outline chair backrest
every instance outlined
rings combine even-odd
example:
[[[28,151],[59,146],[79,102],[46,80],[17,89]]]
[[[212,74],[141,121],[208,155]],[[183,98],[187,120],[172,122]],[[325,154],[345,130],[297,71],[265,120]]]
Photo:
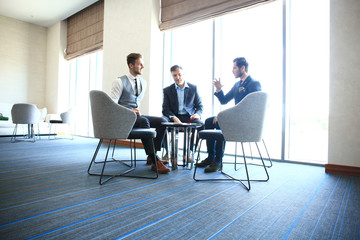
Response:
[[[92,90],[90,93],[90,98],[92,115],[94,134],[95,137],[101,139],[126,139],[131,131],[136,119],[136,115],[133,111],[122,106],[116,103],[104,92],[96,90]]]
[[[241,101],[233,107],[222,111],[218,114],[218,121],[223,134],[226,141],[247,142],[258,142],[262,140],[263,129],[264,125],[266,112],[268,103],[268,94],[265,92],[254,92],[249,94]]]
[[[73,110],[72,108],[70,109],[66,112],[61,113],[60,115],[62,122],[68,124],[70,123],[72,119],[72,114]]]
[[[32,104],[22,103],[17,103],[19,104],[14,104],[11,110],[12,120],[14,124],[34,124],[39,123],[40,117],[40,113],[36,105]]]

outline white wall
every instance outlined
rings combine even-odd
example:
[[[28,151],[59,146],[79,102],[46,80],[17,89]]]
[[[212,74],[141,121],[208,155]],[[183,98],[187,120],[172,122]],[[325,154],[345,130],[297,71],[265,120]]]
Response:
[[[12,103],[31,103],[35,104],[40,108],[45,107],[45,93],[46,65],[47,37],[47,28],[6,17],[0,15],[0,102]]]
[[[48,113],[59,113],[67,110],[68,104],[68,96],[64,93],[68,92],[68,64],[64,57],[64,49],[66,48],[66,44],[67,26],[65,21],[61,21],[48,28],[47,40],[48,42],[47,53],[46,76],[46,105],[48,109]]]
[[[360,33],[359,29],[360,21],[360,1],[356,0],[338,1],[340,0],[331,0],[330,29],[330,90],[329,143],[329,156],[328,163],[332,164],[352,166],[360,167],[360,66]]]
[[[143,77],[147,82],[148,87],[145,96],[141,103],[140,109],[143,114],[161,115],[162,91],[161,66],[162,68],[162,34],[159,30],[158,26],[159,12],[159,0],[134,0],[130,1],[126,0],[105,0],[104,29],[104,37],[103,52],[104,56],[103,77],[103,91],[110,93],[112,83],[118,77],[129,73],[128,67],[126,61],[126,56],[132,52],[142,53],[145,65],[143,73]],[[151,91],[151,98],[149,93]]]

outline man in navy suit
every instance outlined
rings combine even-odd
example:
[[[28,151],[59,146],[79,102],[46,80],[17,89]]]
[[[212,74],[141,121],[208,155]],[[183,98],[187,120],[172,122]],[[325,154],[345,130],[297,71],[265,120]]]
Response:
[[[233,69],[232,71],[236,79],[240,79],[234,85],[230,91],[225,95],[222,89],[222,85],[220,80],[215,79],[213,83],[216,89],[214,94],[218,99],[222,105],[227,103],[233,99],[234,99],[235,105],[239,103],[247,94],[258,91],[261,91],[261,84],[257,81],[253,79],[248,73],[248,61],[243,57],[233,59]],[[212,140],[208,139],[206,142],[207,146],[208,157],[196,165],[199,167],[206,167],[204,172],[213,172],[217,171],[221,168],[222,158],[224,154],[225,142],[218,140]],[[211,117],[205,120],[205,129],[221,129],[217,121],[217,117]]]
[[[178,123],[199,123],[203,125],[203,122],[200,120],[203,109],[203,104],[196,85],[190,83],[185,81],[184,77],[183,68],[178,65],[173,65],[170,70],[174,81],[174,83],[167,87],[163,89],[163,102],[162,111],[163,115],[173,122]],[[193,149],[194,135],[193,133],[191,139],[191,144],[190,149]]]

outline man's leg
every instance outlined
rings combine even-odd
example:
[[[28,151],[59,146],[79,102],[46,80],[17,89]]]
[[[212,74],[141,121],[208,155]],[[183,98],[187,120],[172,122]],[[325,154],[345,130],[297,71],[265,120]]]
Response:
[[[142,116],[138,116],[133,127],[134,128],[150,128],[150,123],[148,119],[146,117]],[[152,139],[141,139],[142,142],[146,153],[149,156],[154,154],[154,146],[152,141],[150,140]]]
[[[147,116],[147,115],[143,117],[145,117],[149,120],[151,129],[152,128],[156,128],[157,137],[154,139],[155,151],[160,151],[161,149],[161,145],[164,137],[166,126],[162,125],[163,122],[168,122],[167,118],[163,117]]]
[[[160,160],[156,155],[156,152],[154,152],[154,144],[152,140],[150,139],[141,139],[142,142],[144,146],[145,151],[152,163],[151,169],[154,171],[156,170],[156,166],[157,164],[157,169],[159,173],[166,173],[170,171],[170,169],[166,168]],[[150,128],[151,124],[148,118],[144,116],[138,116],[133,128]],[[157,161],[157,163],[155,166],[155,161]]]
[[[225,145],[225,141],[221,140],[216,140],[214,141],[215,145],[214,147],[215,149],[215,157],[211,163],[205,168],[205,172],[214,172],[218,171],[221,167],[222,159],[224,153]],[[216,124],[215,123],[214,128],[219,129],[221,129],[217,121]]]
[[[209,165],[210,163],[214,161],[215,155],[215,140],[209,139],[207,139],[206,142],[208,157],[196,165],[199,167],[205,167]],[[213,124],[213,121],[215,117],[210,117],[205,120],[205,130],[208,129],[213,129],[217,126]]]

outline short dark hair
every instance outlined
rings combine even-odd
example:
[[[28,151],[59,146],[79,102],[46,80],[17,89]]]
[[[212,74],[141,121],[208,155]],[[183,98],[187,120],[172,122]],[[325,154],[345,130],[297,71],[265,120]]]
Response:
[[[139,53],[130,53],[127,57],[127,64],[129,65],[130,63],[134,65],[137,59],[143,58],[141,57],[143,56]]]
[[[240,68],[243,66],[245,66],[245,71],[248,72],[248,65],[249,65],[247,61],[244,57],[240,57],[236,58],[232,61],[237,63],[235,64]]]
[[[178,69],[184,70],[183,69],[180,65],[175,65],[170,68],[170,72],[176,71]]]

